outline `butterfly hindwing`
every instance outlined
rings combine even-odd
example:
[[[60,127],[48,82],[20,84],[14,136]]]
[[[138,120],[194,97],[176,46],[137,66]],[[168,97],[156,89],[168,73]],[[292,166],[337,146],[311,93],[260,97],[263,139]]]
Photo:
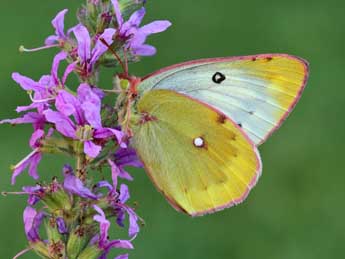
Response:
[[[293,108],[300,97],[306,83],[308,75],[308,65],[303,59],[283,54],[266,54],[264,55],[248,56],[199,60],[184,63],[165,68],[145,78],[139,86],[139,91],[143,92],[154,89],[167,89],[187,95],[211,106],[222,112],[238,124],[254,143],[258,145],[265,141],[274,130],[278,128]]]
[[[255,146],[235,123],[223,114],[212,108],[186,96],[170,90],[152,90],[145,93],[137,103],[137,110],[139,117],[131,127],[134,133],[132,144],[143,162],[148,173],[157,187],[175,208],[194,216],[212,212],[234,205],[244,200],[250,190],[255,184],[261,172],[261,164],[259,155]]]

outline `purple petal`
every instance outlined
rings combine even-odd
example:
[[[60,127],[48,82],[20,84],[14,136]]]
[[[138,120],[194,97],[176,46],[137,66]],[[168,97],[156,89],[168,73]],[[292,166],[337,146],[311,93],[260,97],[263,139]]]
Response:
[[[127,146],[127,144],[123,141],[124,137],[125,134],[121,131],[115,129],[109,128],[100,128],[95,130],[93,137],[97,139],[106,139],[110,137],[115,136],[117,140],[121,147],[122,148],[126,148]]]
[[[18,177],[25,169],[29,164],[30,162],[30,158],[32,157],[26,157],[26,158],[16,165],[15,169],[13,171],[11,182],[12,185],[14,185],[16,181],[16,177]],[[31,154],[29,155],[33,155],[35,154]]]
[[[36,148],[40,146],[39,141],[44,135],[44,131],[40,129],[39,129],[35,131],[34,132],[31,137],[29,143],[32,148]]]
[[[65,234],[69,232],[68,231],[63,218],[59,217],[56,220],[57,225],[59,233],[61,234]]]
[[[129,216],[129,235],[130,237],[134,237],[139,231],[139,226],[137,222],[138,220],[138,216],[136,214],[131,208],[127,207],[126,210]]]
[[[171,26],[171,22],[167,21],[155,21],[153,22],[143,26],[139,29],[139,32],[144,34],[147,35],[163,32],[164,31]]]
[[[61,83],[58,77],[58,69],[61,62],[67,58],[67,53],[63,51],[60,51],[54,58],[52,68],[51,70],[51,74],[53,78],[55,85],[59,85]]]
[[[108,49],[108,47],[103,43],[99,40],[98,39],[92,51],[92,55],[90,63],[91,65],[95,64],[102,54],[103,55]],[[99,36],[99,38],[103,38],[106,41],[108,45],[111,45],[113,42],[113,37],[116,31],[115,29],[109,28],[107,29],[105,29],[103,33]]]
[[[26,207],[23,214],[23,218],[25,231],[27,233],[31,230],[35,216],[37,215],[37,211],[33,208],[28,206],[29,207]]]
[[[96,158],[98,156],[102,149],[102,147],[93,143],[92,141],[85,141],[84,144],[84,153],[88,155],[88,156],[92,158]]]
[[[65,9],[61,11],[60,11],[52,21],[52,24],[55,29],[55,34],[61,38],[65,38],[64,29],[64,19],[65,15],[68,11],[69,10]]]
[[[121,184],[120,189],[120,193],[119,198],[120,202],[124,204],[130,197],[128,186],[124,184]]]
[[[117,187],[118,180],[117,179],[120,173],[120,171],[116,164],[112,161],[109,158],[107,161],[111,168],[112,178],[114,189],[118,188]]]
[[[128,259],[128,254],[122,254],[124,255],[120,255],[114,258],[115,259]]]
[[[109,182],[105,181],[101,181],[97,183],[95,188],[97,189],[101,188],[105,188],[109,190],[107,191],[112,191],[113,189],[113,187]]]
[[[35,109],[39,109],[37,108],[41,107],[42,104],[40,103],[31,103],[30,105],[26,106],[19,106],[16,108],[16,112],[19,113],[26,111],[32,110]]]
[[[134,248],[131,242],[126,240],[114,240],[110,242],[107,245],[107,250],[109,250],[111,248],[115,248],[128,249],[132,249]]]
[[[55,104],[58,111],[62,113],[63,115],[68,116],[73,115],[78,125],[82,125],[85,123],[85,119],[81,108],[80,101],[72,94],[64,90],[61,90],[56,98],[56,100]]]
[[[122,25],[124,26],[121,26],[120,31],[119,33],[121,37],[126,38],[128,38],[136,34],[138,30],[139,26],[143,19],[145,14],[146,13],[145,8],[141,8],[132,14],[129,20]]]
[[[92,91],[101,99],[103,99],[105,97],[105,93],[100,88],[94,87],[93,86]]]
[[[40,178],[39,177],[37,170],[39,164],[42,158],[42,156],[41,152],[36,152],[34,156],[32,156],[29,166],[28,171],[29,175],[36,180]]]
[[[43,195],[44,195],[44,189],[39,185],[35,185],[37,186],[25,186],[22,188],[24,192],[26,192],[29,196],[28,200],[28,204],[33,206],[34,205],[39,201],[40,201],[40,196]]]
[[[58,36],[54,35],[51,35],[46,38],[44,43],[48,46],[56,44],[59,40],[60,38]]]
[[[25,228],[25,232],[29,241],[31,242],[35,242],[40,240],[39,233],[39,228],[45,216],[44,213],[40,212],[39,213],[33,208],[29,206],[25,208],[23,215],[23,219]]]
[[[87,28],[80,24],[79,25],[75,27],[73,31],[78,42],[78,55],[82,62],[82,63],[86,63],[91,57],[91,39],[88,31]]]
[[[117,217],[116,221],[119,226],[123,227],[125,226],[124,224],[125,218],[126,220],[126,215],[124,210],[122,209],[121,209],[117,211]]]
[[[76,130],[74,125],[72,121],[66,116],[59,112],[57,112],[53,111],[49,109],[44,112],[44,114],[45,116],[48,121],[55,124],[57,131],[64,135],[64,136],[76,139]]]
[[[127,22],[128,23],[132,26],[135,27],[139,27],[139,26],[141,23],[146,13],[146,11],[144,7],[142,7],[142,8],[133,13]]]
[[[83,182],[72,173],[65,173],[64,184],[64,189],[71,193],[72,194],[77,195],[83,198],[87,198],[95,200],[97,199],[97,196],[91,192],[88,188],[84,186]]]
[[[88,123],[95,129],[98,129],[102,127],[101,120],[101,116],[100,112],[101,112],[100,106],[98,106],[91,102],[87,101],[81,104],[81,107],[84,113],[85,118]]]
[[[63,76],[62,80],[62,84],[65,85],[67,78],[75,69],[77,65],[77,62],[75,62],[70,64],[69,64],[66,69]]]
[[[16,180],[17,175],[18,176],[30,165],[30,171],[29,173],[36,181],[39,177],[37,173],[37,166],[41,158],[41,155],[38,150],[34,150],[26,157],[21,161],[13,168],[13,172],[11,181],[12,185],[14,185]],[[32,166],[31,164],[32,162],[33,164]]]
[[[55,86],[54,81],[51,75],[43,75],[40,79],[38,83],[43,86],[45,87],[43,88],[50,88]]]
[[[118,0],[112,0],[112,2],[114,9],[117,20],[119,27],[121,27],[123,23],[123,19],[119,5]]]
[[[101,101],[98,95],[95,94],[90,86],[86,84],[81,84],[78,88],[78,99],[79,99],[81,103],[81,107],[84,112],[84,114],[85,118],[92,127],[96,129],[101,128],[101,114],[100,116],[101,108]]]
[[[9,123],[13,125],[20,124],[33,124],[35,130],[38,129],[40,129],[44,127],[46,120],[44,115],[34,112],[30,112],[26,114],[23,117],[14,119],[8,119],[0,121],[0,124],[7,123]]]
[[[150,45],[142,45],[138,46],[138,45],[136,46],[132,46],[132,51],[134,55],[141,56],[152,56],[156,54],[156,48]]]
[[[119,176],[120,178],[125,179],[131,181],[133,180],[133,177],[126,171],[121,167],[120,166],[120,171]]]
[[[106,243],[108,238],[108,233],[110,225],[110,223],[106,218],[104,213],[102,209],[96,205],[93,205],[93,208],[100,214],[97,214],[92,218],[96,221],[100,223],[100,229],[99,244],[102,248]]]
[[[75,115],[77,112],[78,106],[80,106],[80,104],[78,100],[75,96],[68,92],[64,90],[62,90],[57,94],[55,105],[58,111],[62,113],[62,114],[66,116]]]
[[[126,166],[143,167],[143,165],[141,161],[139,159],[134,149],[132,148],[124,148],[126,149],[121,148],[116,151],[115,156],[114,154],[116,164],[121,167]]]
[[[18,83],[24,90],[28,91],[33,90],[35,91],[44,89],[44,87],[40,85],[36,82],[30,78],[27,77],[15,72],[16,73],[12,73],[12,79]]]

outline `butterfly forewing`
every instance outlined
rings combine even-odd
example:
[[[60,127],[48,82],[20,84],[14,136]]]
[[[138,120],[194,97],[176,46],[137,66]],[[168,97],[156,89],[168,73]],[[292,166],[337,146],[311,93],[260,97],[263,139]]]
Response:
[[[308,72],[308,64],[300,58],[282,54],[263,55],[200,60],[184,63],[163,69],[145,78],[139,86],[139,91],[143,92],[154,89],[169,89],[189,96],[214,107],[225,114],[238,124],[255,144],[261,144],[279,126],[293,108],[298,100],[306,83]]]
[[[157,187],[175,208],[194,216],[212,212],[231,206],[240,202],[244,199],[255,184],[261,172],[261,162],[255,146],[241,130],[238,126],[223,114],[212,108],[186,96],[170,90],[150,90],[138,102],[137,107],[140,119],[132,125],[133,134],[132,143],[145,166],[148,173]]]

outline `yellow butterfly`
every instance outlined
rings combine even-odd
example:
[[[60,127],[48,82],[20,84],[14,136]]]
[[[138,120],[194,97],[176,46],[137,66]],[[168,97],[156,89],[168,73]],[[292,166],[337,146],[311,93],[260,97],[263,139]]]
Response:
[[[297,103],[306,84],[309,72],[308,63],[300,58],[284,54],[267,54],[261,55],[198,60],[170,66],[143,78],[128,78],[129,85],[119,102],[119,107],[125,107],[119,114],[120,120],[131,136],[130,143],[136,150],[154,184],[174,208],[193,216],[197,216],[227,208],[242,202],[257,182],[262,170],[262,165],[257,146],[265,141],[281,124]]]

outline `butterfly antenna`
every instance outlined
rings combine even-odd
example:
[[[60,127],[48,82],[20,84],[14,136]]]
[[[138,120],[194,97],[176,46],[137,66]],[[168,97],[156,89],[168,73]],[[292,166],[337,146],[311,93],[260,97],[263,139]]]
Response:
[[[128,70],[127,61],[127,57],[126,59],[126,63],[125,65],[119,56],[113,48],[106,42],[104,38],[100,38],[99,40],[108,48],[118,61],[120,64],[126,76],[128,76]]]

